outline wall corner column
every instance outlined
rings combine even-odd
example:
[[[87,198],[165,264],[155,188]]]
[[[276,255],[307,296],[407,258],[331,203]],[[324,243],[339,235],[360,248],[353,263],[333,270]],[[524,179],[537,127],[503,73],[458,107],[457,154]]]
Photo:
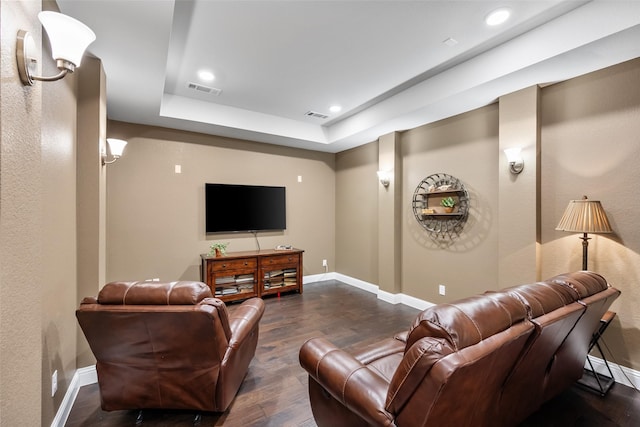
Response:
[[[499,169],[498,174],[499,188],[498,221],[499,225],[498,238],[498,286],[501,288],[540,280],[540,163],[540,87],[533,86],[499,98]],[[524,170],[519,174],[512,174],[503,150],[516,147],[521,148],[524,162]]]
[[[395,294],[402,291],[401,276],[401,249],[402,223],[401,219],[402,211],[402,160],[399,134],[394,132],[380,137],[378,141],[378,170],[388,172],[390,179],[388,188],[379,183],[378,190],[378,284],[381,290]]]
[[[101,165],[101,153],[106,144],[106,77],[100,59],[85,57],[83,61],[82,68],[78,70],[77,154],[77,233],[78,297],[97,295],[106,278],[106,168]],[[78,352],[77,359],[77,366],[82,367],[94,364],[95,359],[79,327],[77,333]]]

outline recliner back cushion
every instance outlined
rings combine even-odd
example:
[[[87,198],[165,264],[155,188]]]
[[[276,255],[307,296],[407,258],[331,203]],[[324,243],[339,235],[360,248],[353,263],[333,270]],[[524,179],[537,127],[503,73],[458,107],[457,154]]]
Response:
[[[502,292],[513,296],[520,299],[529,309],[531,318],[535,318],[551,312],[561,307],[565,306],[574,302],[578,299],[578,295],[569,288],[558,284],[540,282],[507,288],[501,291]]]
[[[187,281],[165,282],[137,282],[112,282],[105,285],[101,290],[98,296],[98,303],[103,304],[130,305],[195,305],[205,298],[212,297],[210,288],[205,284],[201,282]]]
[[[563,274],[550,278],[547,282],[560,284],[573,289],[578,294],[580,299],[583,299],[590,296],[607,289],[608,287],[608,283],[604,277],[596,273],[588,271],[580,271],[576,272]]]
[[[128,306],[106,305],[93,305],[81,308],[76,314],[83,331],[97,360],[96,364],[103,400],[110,403],[105,409],[132,407],[132,403],[141,408],[159,408],[167,406],[170,401],[173,408],[212,408],[220,366],[226,347],[226,342],[215,307],[204,304],[193,305],[165,306],[161,308],[146,305]],[[191,384],[181,388],[180,384]]]
[[[527,311],[522,302],[510,295],[498,293],[490,293],[471,297],[447,304],[440,304],[426,309],[417,316],[409,330],[405,350],[408,351],[414,343],[425,337],[443,338],[456,351],[477,343],[522,321],[526,317]]]

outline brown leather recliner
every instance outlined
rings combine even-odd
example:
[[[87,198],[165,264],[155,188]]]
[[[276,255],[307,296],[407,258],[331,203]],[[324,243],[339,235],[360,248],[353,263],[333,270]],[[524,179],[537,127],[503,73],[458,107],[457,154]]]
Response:
[[[314,417],[319,427],[394,426],[515,426],[542,405],[581,377],[591,337],[601,317],[620,292],[609,286],[604,278],[596,273],[583,271],[556,277],[546,281],[483,294],[445,304],[432,306],[419,314],[408,331],[351,355],[323,338],[313,338],[304,343],[300,350],[300,363],[309,375],[309,397]]]
[[[227,409],[235,396],[247,372],[257,346],[259,322],[264,312],[264,302],[258,298],[249,299],[229,312],[223,302],[213,297],[209,287],[201,282],[178,281],[169,283],[151,282],[113,282],[104,286],[97,297],[85,297],[76,312],[76,316],[95,357],[102,409],[108,410],[167,408],[221,412]]]

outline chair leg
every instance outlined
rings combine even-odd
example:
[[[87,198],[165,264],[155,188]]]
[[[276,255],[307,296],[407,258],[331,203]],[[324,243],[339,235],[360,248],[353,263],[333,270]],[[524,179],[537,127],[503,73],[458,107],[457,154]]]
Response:
[[[141,425],[143,422],[143,410],[139,410],[139,412],[138,412],[135,424],[137,426]]]

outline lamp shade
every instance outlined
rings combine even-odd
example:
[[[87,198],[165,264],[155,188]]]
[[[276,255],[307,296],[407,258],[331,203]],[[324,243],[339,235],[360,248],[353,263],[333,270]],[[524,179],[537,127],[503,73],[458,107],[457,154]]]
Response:
[[[590,200],[585,196],[580,200],[571,200],[568,205],[556,229],[560,231],[587,233],[613,233],[605,212],[600,201]]]
[[[85,50],[96,38],[95,34],[91,29],[81,22],[64,14],[50,11],[43,11],[38,14],[39,19],[46,31],[50,41],[53,60],[65,60],[79,67]]]
[[[127,145],[127,141],[119,139],[109,138],[107,138],[107,142],[109,146],[109,149],[111,154],[114,158],[118,158],[122,156],[124,149]]]

